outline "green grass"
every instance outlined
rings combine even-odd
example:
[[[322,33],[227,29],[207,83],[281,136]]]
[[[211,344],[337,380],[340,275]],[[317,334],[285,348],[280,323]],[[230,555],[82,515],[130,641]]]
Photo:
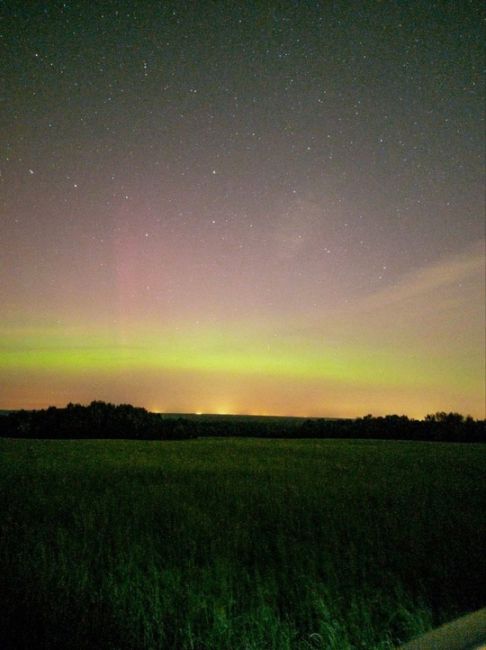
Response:
[[[226,438],[177,442],[0,440],[0,647],[5,648],[76,648],[252,650],[388,648],[443,621],[484,604],[482,563],[484,492],[481,481],[485,457],[484,446],[403,442],[234,439]]]

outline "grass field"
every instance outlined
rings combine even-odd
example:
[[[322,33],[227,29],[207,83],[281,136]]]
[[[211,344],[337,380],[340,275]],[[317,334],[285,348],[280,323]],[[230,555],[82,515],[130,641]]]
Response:
[[[0,544],[0,648],[76,648],[252,650],[388,648],[436,624],[484,604],[483,529],[485,448],[478,445],[400,442],[236,439],[226,438],[177,442],[0,440],[1,539]]]

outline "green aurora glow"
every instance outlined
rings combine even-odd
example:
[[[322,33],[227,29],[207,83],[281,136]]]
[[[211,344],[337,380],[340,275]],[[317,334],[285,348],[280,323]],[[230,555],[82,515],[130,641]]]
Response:
[[[237,337],[207,328],[204,332],[166,333],[158,337],[136,337],[137,344],[121,344],[95,336],[70,337],[36,336],[20,338],[16,336],[4,337],[5,345],[0,352],[0,372],[48,371],[74,376],[81,373],[94,372],[113,373],[132,370],[173,370],[195,373],[217,373],[222,375],[245,376],[257,375],[298,380],[325,379],[347,384],[374,386],[403,386],[430,387],[453,386],[469,389],[473,388],[476,379],[467,364],[462,362],[461,355],[451,359],[436,358],[434,363],[375,344],[373,348],[347,344],[341,345],[280,339],[268,344],[269,336],[250,339],[249,335]]]

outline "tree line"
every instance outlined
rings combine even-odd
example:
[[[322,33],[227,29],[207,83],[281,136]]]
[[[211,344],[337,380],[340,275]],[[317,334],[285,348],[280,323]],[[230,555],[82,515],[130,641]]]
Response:
[[[376,417],[370,415],[352,420],[327,420],[317,419],[304,422],[301,433],[302,437],[335,438],[356,438],[456,442],[486,442],[486,420],[475,420],[470,416],[464,416],[458,413],[437,412],[425,416],[424,420],[413,419],[403,415],[391,415]]]
[[[65,408],[50,407],[42,410],[28,411],[14,411],[0,417],[0,437],[68,439],[99,438],[110,439],[179,440],[210,436],[225,437],[231,436],[273,438],[339,438],[405,440],[452,442],[486,442],[486,421],[455,413],[440,412],[428,415],[422,420],[411,419],[406,416],[391,415],[376,417],[369,415],[354,419],[314,419],[225,416],[169,417],[149,412],[145,409],[127,404],[115,405],[101,401],[93,401],[87,406],[69,403]]]
[[[162,419],[158,414],[152,413],[143,408],[127,404],[115,405],[101,401],[93,401],[87,406],[69,403],[65,408],[50,407],[42,410],[28,411],[24,410],[11,412],[7,415],[0,418],[0,436],[7,437],[67,439],[90,438],[158,440],[163,439],[186,439],[196,437],[196,432],[192,423],[188,420],[181,418]]]

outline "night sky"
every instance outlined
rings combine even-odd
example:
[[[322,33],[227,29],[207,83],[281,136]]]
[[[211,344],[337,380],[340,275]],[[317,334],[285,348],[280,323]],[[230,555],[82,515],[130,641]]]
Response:
[[[160,411],[342,416],[397,413],[418,417],[441,409],[484,417],[484,150],[482,2],[456,2],[120,2],[3,2],[0,26],[0,211],[2,228],[0,242],[0,408],[33,408],[99,399],[133,404]]]

